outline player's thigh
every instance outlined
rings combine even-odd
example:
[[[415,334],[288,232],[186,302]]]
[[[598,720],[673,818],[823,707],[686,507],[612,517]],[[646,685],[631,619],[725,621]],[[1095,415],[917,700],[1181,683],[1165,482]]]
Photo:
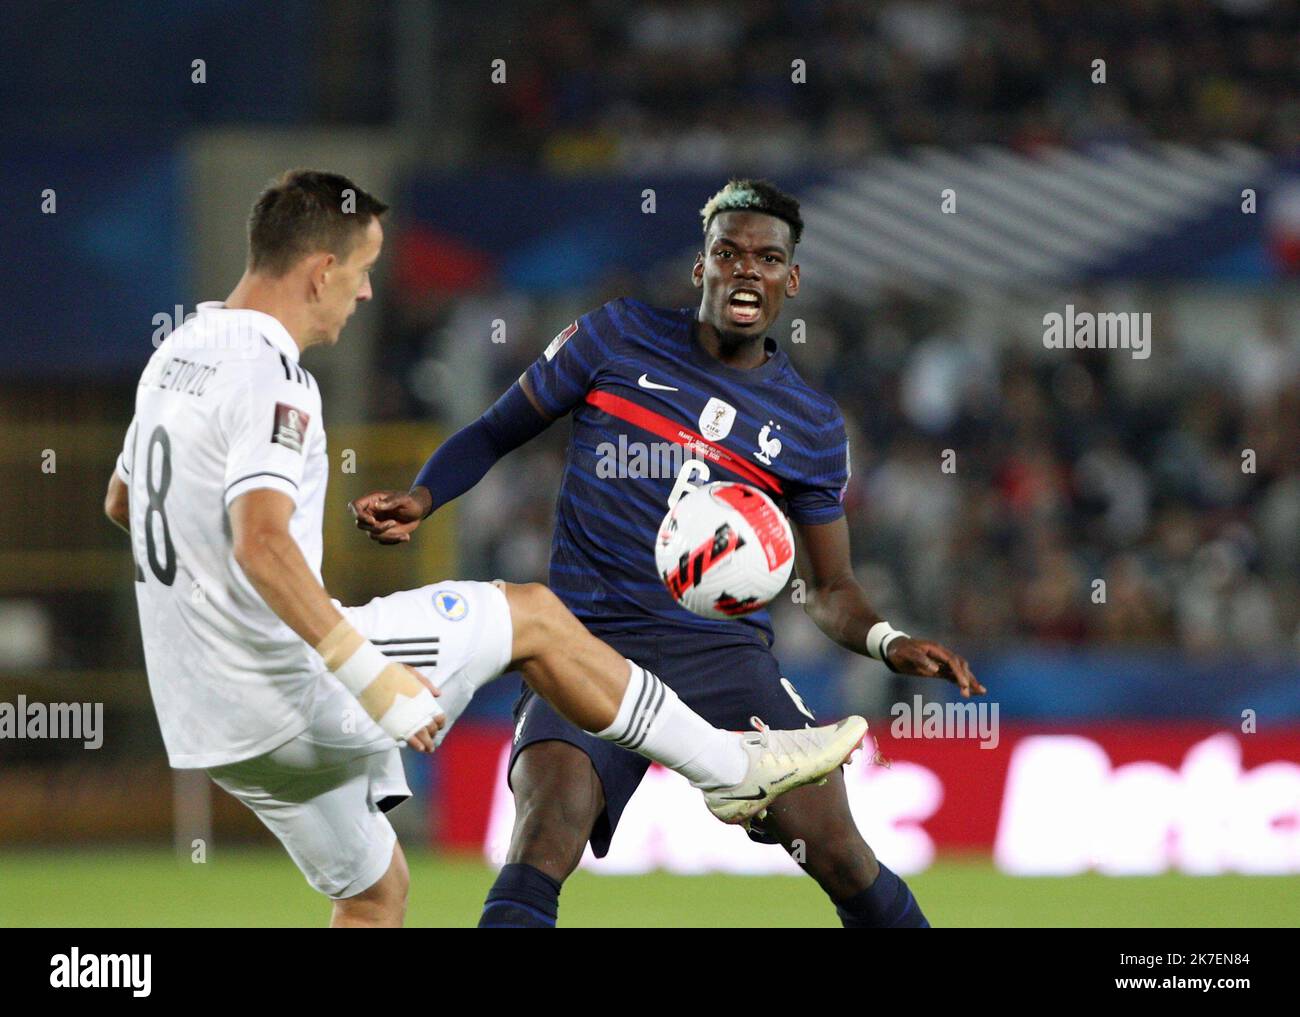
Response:
[[[511,656],[512,666],[554,651],[557,647],[591,639],[588,632],[552,590],[543,584],[537,583],[514,584],[501,582],[499,586],[509,605],[513,643]]]
[[[583,750],[565,741],[549,740],[532,743],[522,750],[514,762],[510,776],[516,811],[516,816],[508,860],[537,864],[538,858],[553,863],[542,868],[561,867],[565,876],[576,866],[598,817],[606,807],[603,788],[591,760]]]
[[[502,590],[496,584],[470,581],[447,581],[377,597],[362,606],[342,608],[351,623],[388,657],[435,674],[468,669],[477,679],[501,674],[511,657],[511,628],[509,608]]]
[[[319,769],[304,769],[299,762],[320,747],[298,745],[296,741],[258,758],[208,770],[215,782],[250,808],[283,845],[310,885],[332,899],[351,898],[377,885],[390,869],[397,837],[383,810],[397,789],[405,788],[400,753],[396,748],[360,756]]]
[[[448,581],[378,597],[361,606],[342,608],[351,623],[389,658],[416,668],[441,690],[440,705],[449,717],[446,732],[478,688],[501,675],[511,659],[512,635],[511,609],[502,590],[492,583]]]
[[[697,644],[688,639],[677,641],[661,635],[661,669],[656,673],[673,687],[680,697],[710,723],[725,730],[749,730],[754,718],[773,729],[798,729],[819,723],[792,682],[783,675],[778,661],[769,650],[754,643]]]

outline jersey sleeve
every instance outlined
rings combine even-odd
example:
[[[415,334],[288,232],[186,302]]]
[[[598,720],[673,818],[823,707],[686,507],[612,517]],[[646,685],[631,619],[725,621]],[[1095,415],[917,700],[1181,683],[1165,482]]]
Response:
[[[131,474],[134,463],[134,453],[137,430],[137,419],[133,417],[125,436],[122,450],[117,458],[115,465],[115,472],[122,481],[129,486],[131,482]]]
[[[817,443],[819,451],[810,456],[807,473],[798,484],[792,486],[787,499],[788,516],[795,522],[815,525],[832,522],[844,515],[843,500],[851,473],[848,438],[842,416],[836,408],[832,419],[826,423]]]
[[[308,451],[317,432],[323,427],[319,390],[306,372],[283,359],[272,366],[263,360],[248,364],[244,375],[234,381],[230,395],[221,405],[218,418],[226,443],[224,503],[228,506],[243,493],[266,488],[281,491],[297,504]]]
[[[577,320],[559,332],[525,374],[539,405],[550,418],[559,418],[582,402],[594,383],[599,367],[611,357],[610,351],[598,335],[597,317],[606,315],[603,308]]]

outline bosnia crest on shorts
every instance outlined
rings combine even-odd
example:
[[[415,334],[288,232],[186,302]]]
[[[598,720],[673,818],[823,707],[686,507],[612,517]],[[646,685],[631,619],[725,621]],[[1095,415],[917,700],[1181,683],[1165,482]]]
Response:
[[[433,594],[434,607],[440,615],[450,621],[458,621],[464,618],[468,612],[468,604],[464,597],[458,593],[448,590],[440,590]]]

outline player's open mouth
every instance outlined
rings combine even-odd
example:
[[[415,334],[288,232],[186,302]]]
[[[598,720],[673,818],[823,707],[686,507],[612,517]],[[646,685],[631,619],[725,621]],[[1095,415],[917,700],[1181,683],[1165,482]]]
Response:
[[[732,294],[728,302],[727,307],[729,316],[734,323],[743,325],[752,324],[758,320],[761,314],[762,304],[761,295],[755,291],[749,290],[738,290]]]

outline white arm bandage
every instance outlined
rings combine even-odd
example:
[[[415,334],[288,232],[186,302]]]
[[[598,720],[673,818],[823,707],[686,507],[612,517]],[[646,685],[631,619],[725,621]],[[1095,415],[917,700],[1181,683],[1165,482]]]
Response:
[[[345,618],[315,647],[325,663],[382,729],[399,743],[403,743],[442,712],[432,693],[403,665],[389,660],[381,651],[367,641]]]

